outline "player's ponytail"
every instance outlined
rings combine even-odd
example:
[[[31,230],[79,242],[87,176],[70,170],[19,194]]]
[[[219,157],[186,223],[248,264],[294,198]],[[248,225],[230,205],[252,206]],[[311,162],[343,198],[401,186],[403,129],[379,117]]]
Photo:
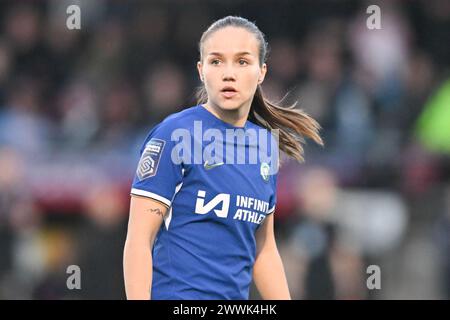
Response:
[[[295,159],[303,161],[303,146],[305,137],[311,139],[320,145],[324,144],[319,134],[320,126],[316,121],[300,109],[296,108],[296,104],[287,107],[283,107],[267,100],[264,96],[261,86],[258,84],[250,110],[249,116],[249,120],[269,130],[278,129],[279,147],[283,152]],[[207,37],[214,32],[220,29],[228,26],[241,27],[254,34],[259,43],[259,57],[260,65],[265,64],[268,49],[268,45],[265,40],[264,35],[255,24],[242,17],[228,16],[213,23],[203,34],[199,44],[200,58],[201,60],[202,46]],[[198,104],[207,102],[207,94],[203,85],[197,92]]]
[[[311,139],[320,145],[324,144],[319,134],[320,126],[315,120],[300,109],[296,108],[296,103],[288,107],[282,107],[267,100],[264,96],[261,86],[258,86],[251,107],[249,115],[249,120],[257,124],[270,130],[275,129],[279,129],[279,145],[281,150],[289,156],[300,161],[303,161],[303,146],[305,137]]]

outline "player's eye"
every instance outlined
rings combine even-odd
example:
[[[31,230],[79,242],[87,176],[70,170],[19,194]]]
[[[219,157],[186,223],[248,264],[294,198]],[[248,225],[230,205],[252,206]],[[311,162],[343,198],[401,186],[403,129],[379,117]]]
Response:
[[[240,65],[248,65],[248,62],[244,59],[240,59],[239,62]]]
[[[218,59],[214,59],[209,62],[213,65],[218,65],[220,62],[220,60]]]

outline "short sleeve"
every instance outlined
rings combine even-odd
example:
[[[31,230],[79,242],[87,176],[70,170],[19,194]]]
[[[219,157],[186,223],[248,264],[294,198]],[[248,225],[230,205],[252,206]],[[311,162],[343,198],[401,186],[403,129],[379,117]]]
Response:
[[[274,213],[276,205],[277,197],[277,180],[278,174],[273,174],[272,176],[271,174],[270,182],[272,186],[272,191],[273,189],[272,196],[270,197],[269,204],[269,209],[267,213],[267,214],[271,214]]]
[[[174,143],[171,139],[172,130],[169,124],[163,122],[152,130],[146,139],[140,151],[140,158],[133,181],[131,190],[131,194],[150,198],[158,201],[169,207],[170,207],[173,197],[177,190],[181,185],[183,173],[182,172],[182,164],[176,159],[172,159],[172,151]]]

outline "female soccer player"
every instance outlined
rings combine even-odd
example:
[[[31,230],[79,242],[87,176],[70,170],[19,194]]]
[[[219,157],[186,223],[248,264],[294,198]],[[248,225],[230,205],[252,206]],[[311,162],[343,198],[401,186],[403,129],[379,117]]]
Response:
[[[169,116],[150,132],[141,150],[141,157],[132,187],[128,231],[124,252],[124,271],[127,299],[247,299],[252,278],[263,299],[291,299],[288,286],[274,236],[274,214],[276,199],[276,170],[272,170],[267,159],[251,158],[256,154],[268,154],[271,160],[280,150],[295,159],[302,160],[303,150],[301,143],[305,136],[322,145],[322,140],[318,134],[319,126],[313,119],[297,109],[280,107],[266,100],[260,87],[267,70],[266,61],[267,44],[261,31],[252,22],[240,17],[228,16],[213,23],[203,34],[199,44],[200,58],[197,67],[203,85],[198,105]],[[239,141],[228,134],[244,130],[246,139]],[[248,131],[258,132],[258,139],[249,139]],[[269,145],[278,139],[275,151]],[[270,134],[273,129],[278,129],[278,135]],[[259,139],[268,134],[268,139]]]

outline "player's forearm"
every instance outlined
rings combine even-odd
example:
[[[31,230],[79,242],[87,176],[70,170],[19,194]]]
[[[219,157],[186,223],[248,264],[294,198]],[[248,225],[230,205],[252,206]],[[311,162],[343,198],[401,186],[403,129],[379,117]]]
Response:
[[[255,284],[262,298],[266,300],[289,300],[291,299],[283,265],[281,258],[277,249],[276,248],[272,248],[259,253],[254,265],[253,276]]]
[[[124,255],[124,276],[127,299],[132,300],[148,300],[151,298],[152,270],[152,258],[151,251],[149,246],[144,245],[127,240],[125,244]]]

